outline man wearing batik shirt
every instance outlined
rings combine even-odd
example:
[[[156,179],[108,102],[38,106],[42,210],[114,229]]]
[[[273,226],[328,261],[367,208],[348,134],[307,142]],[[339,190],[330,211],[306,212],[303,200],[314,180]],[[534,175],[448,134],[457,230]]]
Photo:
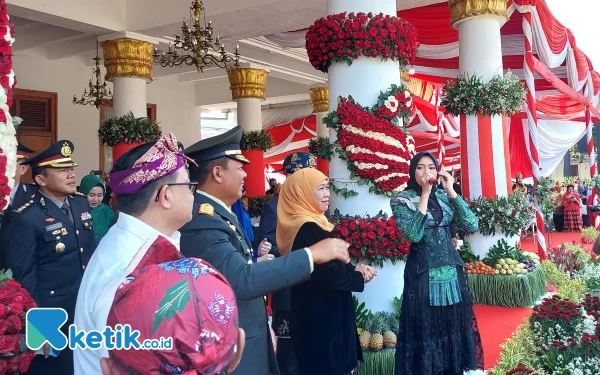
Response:
[[[245,342],[245,332],[239,327],[237,303],[233,290],[224,277],[209,264],[195,258],[183,258],[178,249],[164,237],[158,237],[116,293],[108,318],[108,326],[112,327],[129,325],[132,330],[140,331],[139,342],[172,338],[172,347],[167,350],[111,350],[109,354],[113,369],[109,374],[131,375],[136,374],[188,374],[223,375],[232,372],[240,361]],[[168,306],[172,300],[170,296],[173,289],[177,289],[176,310],[170,314]]]
[[[170,133],[161,138],[158,142],[141,145],[129,151],[119,158],[109,176],[110,184],[120,212],[118,220],[101,241],[89,263],[78,294],[75,316],[75,324],[80,331],[104,330],[116,290],[154,242],[159,239],[177,249],[179,248],[179,234],[178,229],[190,220],[194,200],[193,196],[197,183],[190,181],[187,166],[188,159],[179,149],[174,135]],[[100,358],[109,356],[106,347],[99,350],[74,350],[75,375],[101,375]]]

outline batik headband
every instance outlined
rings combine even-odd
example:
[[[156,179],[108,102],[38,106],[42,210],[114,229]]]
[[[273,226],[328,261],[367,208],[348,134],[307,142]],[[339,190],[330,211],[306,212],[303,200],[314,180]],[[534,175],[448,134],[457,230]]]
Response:
[[[110,185],[112,192],[115,196],[124,195],[130,195],[135,193],[144,186],[149,183],[169,175],[173,173],[190,162],[197,166],[194,160],[186,156],[179,150],[177,140],[173,133],[169,133],[160,138],[140,159],[138,159],[131,169],[111,173],[109,177]]]

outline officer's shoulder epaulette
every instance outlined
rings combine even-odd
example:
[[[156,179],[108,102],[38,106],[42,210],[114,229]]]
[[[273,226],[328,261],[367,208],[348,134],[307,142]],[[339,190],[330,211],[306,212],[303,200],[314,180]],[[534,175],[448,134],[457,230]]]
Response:
[[[80,192],[76,192],[72,195],[77,196],[85,197],[87,200],[87,196]]]
[[[32,200],[31,200],[27,202],[20,207],[12,211],[15,212],[13,213],[20,214],[29,207],[32,206],[34,201]]]
[[[215,211],[213,206],[211,204],[207,203],[201,203],[198,210],[198,214],[212,216],[214,216]]]

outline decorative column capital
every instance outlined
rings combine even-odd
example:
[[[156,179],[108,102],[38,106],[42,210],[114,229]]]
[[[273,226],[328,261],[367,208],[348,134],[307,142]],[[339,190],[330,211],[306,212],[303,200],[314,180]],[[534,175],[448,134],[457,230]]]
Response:
[[[152,78],[151,74],[153,65],[152,60],[153,44],[149,42],[126,38],[113,40],[106,40],[102,42],[104,64],[107,70],[105,79],[111,81],[115,78],[140,78],[151,82]]]
[[[470,18],[480,16],[492,16],[505,19],[507,21],[509,18],[506,8],[508,0],[449,0],[448,4],[450,8],[451,18],[451,25],[454,26],[458,22]]]
[[[328,105],[328,87],[320,87],[316,88],[310,88],[309,93],[311,100],[313,109],[313,113],[326,112],[329,110]]]
[[[265,100],[266,98],[266,85],[268,73],[266,70],[254,68],[238,68],[229,70],[227,71],[230,84],[230,88],[232,93],[232,100],[236,100],[244,98],[255,98]]]

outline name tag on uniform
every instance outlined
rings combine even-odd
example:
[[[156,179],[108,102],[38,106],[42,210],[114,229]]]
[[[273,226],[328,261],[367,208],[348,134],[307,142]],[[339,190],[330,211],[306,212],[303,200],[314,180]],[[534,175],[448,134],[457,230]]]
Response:
[[[89,212],[85,212],[81,214],[81,220],[83,221],[88,220],[92,218],[91,214],[87,213]]]
[[[62,222],[58,222],[56,223],[51,225],[45,226],[45,230],[48,232],[51,232],[56,230],[62,228],[63,226]]]

